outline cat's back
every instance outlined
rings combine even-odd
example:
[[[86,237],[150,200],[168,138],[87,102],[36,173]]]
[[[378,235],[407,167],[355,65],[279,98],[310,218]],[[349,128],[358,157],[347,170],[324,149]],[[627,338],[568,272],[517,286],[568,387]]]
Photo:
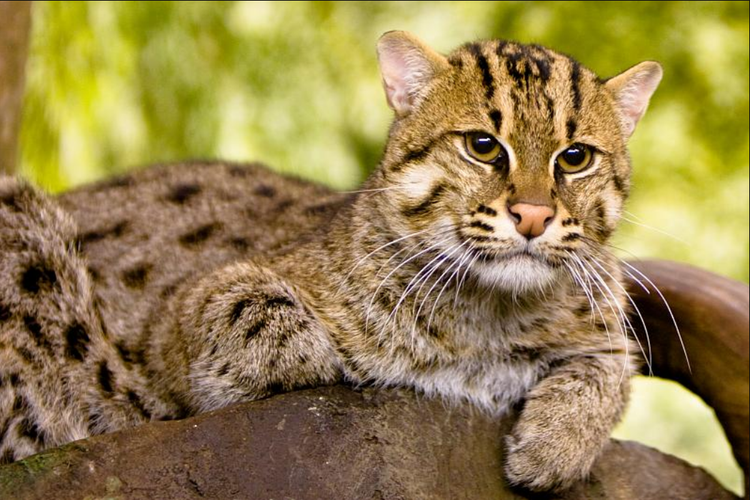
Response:
[[[340,195],[323,186],[274,173],[262,165],[204,161],[155,166],[67,192],[58,197],[58,202],[74,219],[79,229],[79,247],[91,264],[111,264],[132,254],[159,249],[165,253],[190,255],[207,252],[245,255],[280,249],[314,227],[337,207]]]
[[[127,175],[76,189],[59,196],[57,202],[72,216],[78,227],[78,245],[85,259],[98,296],[104,305],[107,323],[135,327],[132,323],[189,276],[205,273],[227,263],[259,255],[273,255],[283,252],[314,232],[330,218],[341,204],[342,196],[320,185],[276,174],[259,164],[241,164],[225,162],[193,162],[146,168]]]

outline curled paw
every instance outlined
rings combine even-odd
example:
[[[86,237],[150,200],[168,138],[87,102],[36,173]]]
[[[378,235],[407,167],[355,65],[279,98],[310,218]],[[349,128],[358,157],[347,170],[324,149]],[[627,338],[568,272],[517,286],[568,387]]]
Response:
[[[533,491],[559,492],[586,478],[598,454],[599,449],[592,450],[582,445],[576,436],[554,431],[543,425],[535,426],[520,422],[516,429],[506,439],[506,449],[505,472],[507,480],[511,485],[520,487]]]

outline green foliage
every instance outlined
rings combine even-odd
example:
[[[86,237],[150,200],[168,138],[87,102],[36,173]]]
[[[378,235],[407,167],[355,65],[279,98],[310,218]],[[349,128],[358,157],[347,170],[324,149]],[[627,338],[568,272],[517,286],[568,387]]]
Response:
[[[665,79],[630,144],[634,163],[634,190],[617,244],[628,255],[661,257],[688,262],[746,281],[748,276],[748,2],[315,2],[34,2],[34,26],[22,136],[22,173],[49,189],[60,190],[139,165],[197,157],[261,160],[277,169],[347,189],[360,183],[378,162],[391,116],[382,95],[374,50],[378,36],[389,29],[410,30],[443,52],[474,38],[507,38],[546,45],[573,55],[601,75],[611,76],[644,59],[659,60],[665,68]]]

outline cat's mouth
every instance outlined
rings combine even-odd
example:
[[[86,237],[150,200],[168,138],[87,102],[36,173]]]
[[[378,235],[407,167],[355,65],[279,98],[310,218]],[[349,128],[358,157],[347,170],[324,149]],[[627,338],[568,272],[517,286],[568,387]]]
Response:
[[[479,250],[479,256],[472,266],[475,275],[480,283],[493,289],[500,289],[520,293],[547,288],[559,278],[559,267],[545,255],[525,248],[513,250],[495,250],[483,248]]]
[[[502,262],[507,264],[516,261],[520,262],[527,261],[531,261],[551,265],[549,257],[526,246],[526,247],[510,250],[481,247],[476,247],[472,250],[479,256],[477,257],[486,263],[494,263]]]

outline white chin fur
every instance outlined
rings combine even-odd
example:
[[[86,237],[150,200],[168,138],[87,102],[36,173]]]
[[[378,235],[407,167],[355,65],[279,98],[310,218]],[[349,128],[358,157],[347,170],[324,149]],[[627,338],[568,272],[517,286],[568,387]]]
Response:
[[[553,284],[557,277],[556,270],[543,262],[528,256],[519,255],[505,259],[486,262],[479,262],[473,266],[477,277],[481,285],[491,288],[503,290],[517,294],[541,290]]]

